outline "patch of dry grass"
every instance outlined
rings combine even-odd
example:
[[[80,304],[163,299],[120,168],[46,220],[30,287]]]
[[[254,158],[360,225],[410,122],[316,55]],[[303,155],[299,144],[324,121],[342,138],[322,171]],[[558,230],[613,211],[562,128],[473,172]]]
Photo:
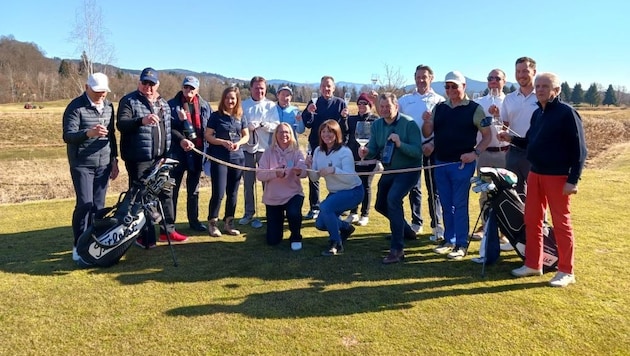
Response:
[[[74,196],[65,154],[65,145],[62,139],[62,114],[68,102],[58,102],[44,103],[44,109],[26,110],[16,104],[8,104],[0,105],[0,173],[0,204],[46,199],[70,198]],[[580,108],[580,114],[582,115],[589,152],[589,165],[594,163],[594,158],[616,144],[630,141],[630,110],[615,108]],[[122,173],[118,179],[112,182],[109,192],[115,196],[127,188],[127,179],[122,161],[120,165]],[[203,186],[209,186],[207,180]],[[352,105],[351,112],[356,108]],[[305,104],[298,104],[303,108]]]

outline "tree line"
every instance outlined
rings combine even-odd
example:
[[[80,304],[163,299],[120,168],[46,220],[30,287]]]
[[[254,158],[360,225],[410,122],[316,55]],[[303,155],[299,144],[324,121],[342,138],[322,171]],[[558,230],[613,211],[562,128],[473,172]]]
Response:
[[[112,66],[93,63],[84,51],[80,60],[47,58],[42,50],[34,43],[16,41],[13,36],[0,36],[0,103],[30,103],[70,99],[84,92],[85,80],[91,71],[101,71],[108,75],[112,92],[109,96],[109,100],[116,101],[127,93],[136,89],[138,76],[141,70],[125,70]],[[604,93],[600,84],[592,83],[585,93],[579,82],[572,89],[567,82],[563,82],[560,96],[564,101],[579,104],[617,106],[630,104],[630,94],[626,93],[625,87],[614,88],[611,84]],[[241,80],[212,74],[202,73],[199,77],[201,83],[200,95],[210,101],[218,101],[225,87],[235,85],[239,87],[244,98],[249,96],[248,82]],[[379,89],[401,95],[405,93],[404,85],[405,81],[400,72],[386,65],[384,77],[379,80]],[[168,98],[181,89],[181,82],[185,74],[165,71],[160,71],[160,91]],[[286,85],[292,88],[295,102],[309,102],[312,92],[318,90],[316,86],[306,86],[287,83],[268,86],[268,96],[275,99],[276,90],[281,86]],[[365,85],[361,88],[341,86],[336,88],[335,95],[343,97],[343,93],[351,91],[353,102],[361,92],[370,91],[372,87]],[[517,89],[513,85],[504,89],[505,94]]]

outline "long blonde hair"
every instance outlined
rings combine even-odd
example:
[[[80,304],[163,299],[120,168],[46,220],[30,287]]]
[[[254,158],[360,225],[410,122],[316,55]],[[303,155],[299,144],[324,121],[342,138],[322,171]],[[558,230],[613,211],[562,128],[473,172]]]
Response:
[[[277,135],[278,131],[281,127],[284,127],[288,129],[290,133],[290,137],[288,149],[289,148],[296,150],[299,148],[292,129],[291,125],[285,122],[283,122],[278,125],[274,131],[273,135],[273,139],[271,143],[271,148],[274,149],[275,147],[279,147],[278,143],[278,139]]]

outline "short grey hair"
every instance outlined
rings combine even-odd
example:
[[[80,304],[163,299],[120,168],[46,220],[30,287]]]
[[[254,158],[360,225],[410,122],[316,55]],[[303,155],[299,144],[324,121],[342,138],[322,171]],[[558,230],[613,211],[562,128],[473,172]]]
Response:
[[[561,89],[561,85],[560,80],[557,74],[550,72],[544,72],[539,74],[538,74],[535,79],[534,83],[540,78],[546,78],[550,80],[551,82],[552,89],[558,89],[558,94],[560,93]]]

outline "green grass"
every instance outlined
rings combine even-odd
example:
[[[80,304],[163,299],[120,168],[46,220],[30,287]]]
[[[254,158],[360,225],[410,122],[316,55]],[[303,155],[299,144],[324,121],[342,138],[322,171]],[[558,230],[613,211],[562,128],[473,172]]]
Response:
[[[628,165],[611,163],[605,170],[587,169],[572,204],[576,243],[576,284],[562,290],[546,287],[551,275],[521,279],[510,278],[509,271],[522,263],[513,252],[504,253],[498,265],[489,266],[485,277],[480,276],[480,266],[470,262],[479,245],[474,241],[469,257],[454,263],[434,254],[426,236],[407,245],[407,262],[387,267],[379,264],[389,245],[383,238],[388,232],[386,219],[373,212],[369,226],[359,229],[348,243],[345,255],[329,258],[319,256],[327,243],[323,233],[315,230],[312,221],[304,221],[304,250],[292,253],[286,240],[280,247],[265,246],[264,231],[245,228],[243,236],[212,239],[202,234],[192,235],[191,241],[174,247],[180,265],[174,268],[167,245],[148,251],[132,247],[120,264],[108,269],[79,269],[70,261],[72,200],[0,205],[0,294],[3,298],[0,308],[0,354],[134,354],[153,355],[176,354],[361,354],[380,355],[403,354],[627,354],[630,347],[629,296],[627,226],[630,216],[625,193],[630,189]],[[475,215],[477,194],[471,194],[471,215]],[[202,191],[204,206],[209,196],[207,188]],[[185,217],[183,201],[178,212]],[[186,233],[186,222],[177,227]],[[618,162],[628,161],[629,153]],[[241,195],[238,215],[242,214]]]

